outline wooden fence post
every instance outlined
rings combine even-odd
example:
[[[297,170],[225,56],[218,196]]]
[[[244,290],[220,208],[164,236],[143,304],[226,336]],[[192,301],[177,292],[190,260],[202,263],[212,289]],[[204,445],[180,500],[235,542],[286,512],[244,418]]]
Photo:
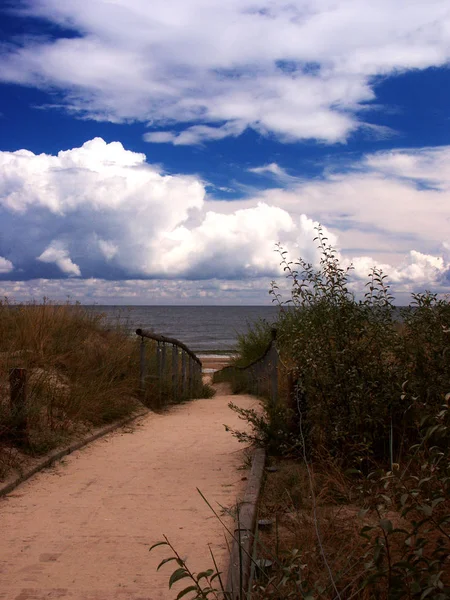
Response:
[[[161,363],[161,350],[160,343],[158,340],[156,349],[157,367],[157,377],[160,378],[161,378],[162,374]]]
[[[198,386],[197,395],[199,396],[201,395],[202,383],[202,365],[198,363],[197,364],[198,382]]]
[[[178,398],[178,347],[174,344],[172,347],[172,393],[175,400]]]
[[[195,390],[194,369],[194,361],[191,356],[190,358],[189,356],[189,393],[190,397],[193,397]]]
[[[182,350],[181,365],[181,387],[183,400],[185,398],[187,394],[186,383],[186,354],[184,350]]]
[[[27,406],[26,393],[27,371],[23,368],[14,368],[9,371],[10,393],[10,406],[14,419],[15,432],[20,442],[25,444],[28,442],[27,421]]]
[[[161,376],[163,377],[165,376],[166,366],[166,346],[164,342],[163,342],[161,346]]]
[[[162,341],[161,348],[161,363],[160,365],[161,369],[161,373],[159,381],[160,406],[161,404],[162,406],[163,386],[164,382],[165,384],[166,372],[166,344]]]
[[[140,346],[140,392],[142,396],[145,394],[145,388],[146,366],[146,350],[144,337],[142,335]]]

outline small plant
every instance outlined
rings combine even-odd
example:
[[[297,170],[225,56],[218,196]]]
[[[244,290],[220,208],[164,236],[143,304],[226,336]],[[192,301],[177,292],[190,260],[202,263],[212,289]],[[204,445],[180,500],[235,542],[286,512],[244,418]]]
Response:
[[[239,418],[246,421],[251,427],[251,431],[244,431],[234,430],[226,426],[226,430],[229,431],[241,442],[248,445],[253,445],[266,448],[270,454],[277,455],[283,454],[289,455],[298,451],[299,442],[296,435],[290,430],[289,425],[292,421],[292,416],[289,409],[282,406],[274,406],[267,402],[262,403],[262,410],[248,409],[242,408],[231,402],[227,405],[238,414]]]
[[[169,590],[174,584],[183,579],[189,579],[189,585],[177,593],[176,600],[179,600],[189,594],[190,600],[217,600],[227,598],[224,595],[224,585],[221,577],[222,573],[218,569],[213,553],[210,551],[214,563],[215,569],[210,569],[197,573],[192,572],[187,565],[185,560],[181,558],[179,554],[169,541],[165,535],[163,540],[151,546],[150,551],[161,546],[167,546],[172,551],[172,555],[162,560],[156,569],[158,570],[164,565],[170,562],[175,562],[177,567],[170,577],[169,582]]]

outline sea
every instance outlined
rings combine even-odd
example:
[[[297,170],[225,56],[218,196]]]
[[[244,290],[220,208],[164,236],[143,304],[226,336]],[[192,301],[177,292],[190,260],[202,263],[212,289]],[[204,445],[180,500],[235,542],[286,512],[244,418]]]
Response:
[[[226,354],[233,353],[236,349],[238,335],[246,332],[253,323],[262,319],[271,324],[276,321],[279,309],[275,306],[106,306],[97,305],[84,307],[90,310],[104,314],[107,321],[113,324],[123,325],[133,336],[137,328],[149,330],[154,333],[174,338],[184,343],[195,353],[214,354]]]

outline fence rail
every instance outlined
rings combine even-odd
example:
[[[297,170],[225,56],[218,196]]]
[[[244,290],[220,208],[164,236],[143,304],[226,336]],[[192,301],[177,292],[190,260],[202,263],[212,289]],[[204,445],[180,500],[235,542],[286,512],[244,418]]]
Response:
[[[229,365],[218,371],[214,375],[214,382],[224,381],[228,381],[232,384],[234,392],[243,391],[268,398],[275,406],[278,401],[278,373],[279,357],[276,345],[277,329],[272,329],[272,339],[263,354],[257,359],[248,365],[242,366]]]
[[[148,403],[154,408],[168,404],[169,400],[176,402],[196,397],[199,393],[202,385],[202,361],[185,344],[176,339],[167,337],[142,329],[137,329],[136,334],[141,337],[140,350],[140,389],[142,397],[148,399]],[[146,339],[156,344],[153,355],[148,356]],[[168,354],[168,348],[170,352],[170,358]]]

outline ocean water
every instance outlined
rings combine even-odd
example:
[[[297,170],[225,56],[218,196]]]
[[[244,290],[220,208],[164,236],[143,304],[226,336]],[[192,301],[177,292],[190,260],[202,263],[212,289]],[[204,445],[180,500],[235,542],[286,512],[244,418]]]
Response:
[[[192,350],[197,353],[232,352],[235,348],[238,334],[246,332],[249,325],[260,319],[264,319],[271,324],[276,320],[278,308],[273,306],[103,306],[97,305],[85,308],[98,312],[104,313],[108,321],[122,323],[132,334],[138,328],[151,330],[155,333],[175,338],[184,343]]]

